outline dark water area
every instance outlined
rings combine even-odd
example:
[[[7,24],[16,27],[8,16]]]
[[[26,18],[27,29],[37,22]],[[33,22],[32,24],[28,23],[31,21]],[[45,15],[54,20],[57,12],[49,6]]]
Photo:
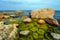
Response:
[[[60,10],[56,10],[55,13],[54,18],[58,20],[60,24]]]
[[[58,20],[60,23],[60,10],[55,10],[55,13],[54,18]],[[30,10],[21,10],[26,13],[22,14],[21,13],[21,17],[23,15],[29,16],[29,13],[32,11]],[[0,11],[1,12],[15,12],[17,10],[2,10],[4,11]]]

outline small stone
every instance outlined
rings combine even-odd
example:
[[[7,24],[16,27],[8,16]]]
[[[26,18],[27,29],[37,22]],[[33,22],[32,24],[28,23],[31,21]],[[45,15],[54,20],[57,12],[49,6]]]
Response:
[[[10,19],[10,22],[16,22],[16,20],[12,19]]]
[[[58,31],[56,32],[60,34],[60,30],[56,30]]]
[[[18,15],[23,13],[23,11],[19,10],[15,11],[15,15],[16,13]]]
[[[15,17],[17,15],[10,15],[11,17]]]
[[[3,25],[4,23],[4,21],[0,21],[0,25]]]
[[[55,19],[45,19],[45,21],[51,25],[59,26],[59,24],[57,20]]]
[[[29,18],[26,16],[22,16],[22,20],[23,19]]]
[[[4,27],[0,27],[0,30],[3,31],[4,29]]]
[[[10,18],[10,16],[5,15],[4,18]]]
[[[60,39],[60,34],[52,33],[51,34],[53,37],[54,38],[58,40]]]
[[[14,27],[18,26],[20,24],[13,24]]]
[[[4,16],[1,12],[0,16],[0,20],[3,20],[5,15]]]
[[[28,35],[30,31],[28,30],[26,31],[20,31],[20,34],[23,35]]]
[[[26,22],[30,22],[33,21],[29,18],[27,18],[22,21]]]
[[[2,40],[2,37],[0,35],[0,40]]]
[[[42,19],[40,19],[39,21],[38,19],[38,23],[43,24],[46,22]]]

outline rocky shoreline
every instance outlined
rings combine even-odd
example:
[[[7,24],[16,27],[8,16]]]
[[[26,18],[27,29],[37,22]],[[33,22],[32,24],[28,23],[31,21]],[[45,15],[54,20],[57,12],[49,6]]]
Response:
[[[57,28],[58,26],[60,26],[59,22],[53,17],[55,13],[55,11],[52,9],[51,8],[44,8],[44,9],[40,9],[40,10],[33,10],[30,12],[30,15],[31,17],[24,16],[24,15],[20,17],[20,15],[24,14],[24,12],[23,11],[16,11],[14,13],[13,12],[2,12],[2,13],[0,13],[0,40],[53,40],[53,39],[59,39],[60,38],[60,36],[58,36],[58,35],[60,35],[59,32],[57,32],[58,29]],[[56,34],[56,33],[58,34],[56,38],[56,35],[52,35],[52,34]],[[51,38],[51,35],[53,38]],[[7,21],[6,20],[7,20]],[[6,21],[6,22],[5,22]],[[50,36],[49,36],[50,35]]]

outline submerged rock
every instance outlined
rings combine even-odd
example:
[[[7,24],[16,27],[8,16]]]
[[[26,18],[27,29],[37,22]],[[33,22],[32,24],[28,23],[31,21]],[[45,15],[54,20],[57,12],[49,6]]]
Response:
[[[49,8],[43,8],[45,9],[37,10],[32,10],[30,16],[31,14],[31,18],[53,18],[55,11],[53,9]]]

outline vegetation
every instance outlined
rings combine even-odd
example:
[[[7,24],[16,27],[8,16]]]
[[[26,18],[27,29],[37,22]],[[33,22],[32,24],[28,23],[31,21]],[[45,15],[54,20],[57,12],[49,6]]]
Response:
[[[43,40],[44,39],[49,40],[53,39],[50,37],[52,36],[48,33],[52,32],[56,33],[56,29],[57,30],[55,26],[52,26],[46,23],[42,24],[40,24],[36,21],[39,19],[32,19],[33,21],[29,23],[24,22],[22,21],[20,25],[19,23],[19,26],[18,31],[21,32],[19,31],[29,30],[30,31],[29,35],[25,36],[21,36],[19,33],[19,38],[17,39],[22,40],[35,40],[42,39]],[[49,30],[50,27],[52,30]],[[49,34],[50,36],[48,36]]]

